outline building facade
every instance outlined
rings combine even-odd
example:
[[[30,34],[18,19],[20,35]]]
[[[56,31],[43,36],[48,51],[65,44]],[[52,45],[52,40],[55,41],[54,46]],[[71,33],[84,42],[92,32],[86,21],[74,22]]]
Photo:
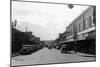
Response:
[[[78,51],[87,52],[91,52],[89,53],[95,54],[95,51],[96,47],[95,49],[96,45],[96,27],[95,22],[96,24],[96,18],[95,20],[93,19],[97,17],[93,14],[95,14],[94,11],[95,11],[94,6],[91,6],[87,9],[80,15],[70,24],[66,27],[66,31],[63,33],[62,33],[61,37],[62,35],[64,39],[60,39],[63,41],[60,41],[60,47],[61,45],[61,44],[66,43],[68,45],[73,46],[71,47],[76,46],[77,47],[76,50],[78,47]],[[77,43],[75,46],[76,41]]]
[[[93,7],[90,7],[86,10],[79,16],[66,28],[67,33],[63,34],[66,35],[66,40],[68,43],[69,41],[74,41],[75,38],[75,36],[78,40],[83,40],[87,38],[91,38],[92,39],[92,38],[95,38],[95,33],[97,33],[95,32],[95,25],[93,19],[94,17],[93,17]],[[66,35],[67,34],[67,35]]]

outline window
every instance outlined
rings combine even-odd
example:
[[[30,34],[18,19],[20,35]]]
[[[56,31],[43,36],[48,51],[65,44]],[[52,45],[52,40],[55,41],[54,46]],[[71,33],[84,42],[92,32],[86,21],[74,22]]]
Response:
[[[77,23],[77,32],[79,32],[79,25]]]
[[[92,26],[94,25],[93,18],[93,16],[91,16]]]
[[[83,23],[83,28],[85,31],[86,27],[86,22],[84,18]]]
[[[89,27],[93,26],[92,25],[91,15],[89,18]]]
[[[72,29],[70,27],[70,36],[72,33]]]
[[[82,29],[83,25],[80,21],[79,26],[79,32],[83,30],[83,27]]]
[[[82,32],[83,28],[83,23],[81,21],[80,25],[80,29]]]
[[[79,22],[79,33],[81,31],[81,27]]]
[[[86,25],[86,30],[88,27],[88,20],[86,19],[85,21]]]
[[[71,27],[71,35],[73,33],[73,29]]]
[[[90,16],[89,19],[89,27],[93,26],[94,24],[93,20],[93,16]]]

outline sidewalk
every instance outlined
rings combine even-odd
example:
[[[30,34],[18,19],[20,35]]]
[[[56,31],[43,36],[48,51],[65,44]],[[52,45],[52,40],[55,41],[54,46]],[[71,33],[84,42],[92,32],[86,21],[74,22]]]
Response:
[[[85,53],[77,52],[76,55],[84,57],[96,57],[96,55],[87,54]]]

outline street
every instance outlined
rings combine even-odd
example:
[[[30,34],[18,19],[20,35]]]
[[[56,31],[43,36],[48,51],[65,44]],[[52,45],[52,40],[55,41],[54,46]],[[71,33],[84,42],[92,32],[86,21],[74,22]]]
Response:
[[[95,57],[92,56],[92,55],[80,53],[79,52],[75,54],[61,54],[60,50],[52,49],[44,48],[30,55],[17,56],[12,58],[11,61],[12,66],[21,65],[29,65],[40,64],[55,63],[60,63],[67,62],[65,63],[69,62],[73,62],[86,61],[95,61],[96,60]]]

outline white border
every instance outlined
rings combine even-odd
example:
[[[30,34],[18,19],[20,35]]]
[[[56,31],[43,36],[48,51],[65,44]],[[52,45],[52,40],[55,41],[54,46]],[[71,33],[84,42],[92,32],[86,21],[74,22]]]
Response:
[[[0,51],[0,67],[10,67],[9,65],[10,61],[9,63],[10,59],[10,45],[9,47],[10,43],[10,0],[0,0],[0,46],[1,44]],[[96,62],[92,62],[78,63],[63,64],[56,64],[50,65],[46,65],[32,66],[22,66],[25,67],[89,67],[87,66],[92,67],[99,67],[100,65],[100,45],[99,41],[100,41],[99,39],[100,35],[100,21],[99,23],[100,19],[99,21],[100,17],[100,6],[99,8],[100,4],[99,0],[39,0],[37,1],[41,1],[56,2],[61,2],[74,3],[78,3],[82,4],[83,3],[84,4],[97,5],[97,20],[98,18],[97,23],[97,28],[96,26],[97,30],[96,28],[97,32],[97,61]]]

